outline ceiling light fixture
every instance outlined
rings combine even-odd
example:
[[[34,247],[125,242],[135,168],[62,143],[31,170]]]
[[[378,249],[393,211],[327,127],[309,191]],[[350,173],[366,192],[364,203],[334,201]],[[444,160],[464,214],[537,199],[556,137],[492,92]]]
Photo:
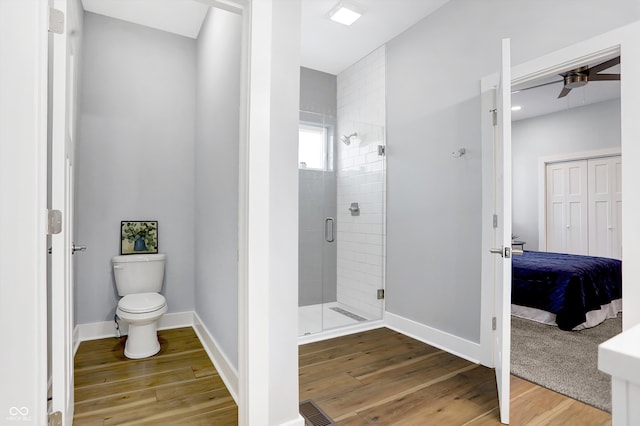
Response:
[[[520,106],[515,105],[517,106],[512,106],[511,110],[514,111],[518,111],[522,109],[522,107]]]
[[[352,25],[355,21],[361,17],[364,12],[363,9],[353,4],[353,3],[341,1],[335,6],[331,10],[328,15],[330,19],[334,21],[348,26]]]

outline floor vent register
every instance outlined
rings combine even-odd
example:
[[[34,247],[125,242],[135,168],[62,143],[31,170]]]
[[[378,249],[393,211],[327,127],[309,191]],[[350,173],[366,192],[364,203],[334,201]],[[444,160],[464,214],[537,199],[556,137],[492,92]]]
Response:
[[[299,408],[300,414],[304,417],[305,421],[305,426],[321,426],[336,425],[312,400],[308,400],[300,403]]]

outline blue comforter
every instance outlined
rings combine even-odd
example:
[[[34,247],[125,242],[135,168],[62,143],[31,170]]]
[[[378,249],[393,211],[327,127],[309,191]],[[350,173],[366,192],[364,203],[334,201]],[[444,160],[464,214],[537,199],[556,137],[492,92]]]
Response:
[[[544,252],[525,251],[523,256],[512,256],[512,304],[536,308],[556,314],[556,323],[561,330],[569,330],[586,321],[586,313],[622,297],[621,261],[614,259]]]

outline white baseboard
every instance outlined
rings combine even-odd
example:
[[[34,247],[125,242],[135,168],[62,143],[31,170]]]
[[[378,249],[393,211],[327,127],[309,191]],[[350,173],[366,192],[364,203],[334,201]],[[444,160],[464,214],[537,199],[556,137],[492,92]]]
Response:
[[[239,405],[239,376],[236,369],[226,356],[220,349],[219,346],[202,322],[197,313],[193,312],[193,327],[208,355],[237,405]]]
[[[385,312],[384,322],[387,327],[401,333],[420,341],[465,359],[474,363],[480,363],[481,353],[481,347],[479,343],[472,342],[439,330],[430,327],[389,312]]]
[[[74,330],[74,345],[77,340],[78,344],[83,341],[99,339],[109,337],[117,337],[114,321],[99,322],[84,324],[77,324]],[[159,330],[183,327],[188,327],[193,325],[193,311],[186,312],[170,313],[163,315],[158,324]],[[120,335],[128,335],[128,324],[124,321],[119,321]]]
[[[298,344],[301,345],[343,336],[384,327],[385,323],[381,320],[377,321],[368,321],[361,324],[357,324],[317,333],[301,336],[298,339]]]
[[[77,352],[78,348],[80,344],[79,333],[79,325],[76,325],[73,330],[72,337],[72,342],[73,355],[74,357]]]

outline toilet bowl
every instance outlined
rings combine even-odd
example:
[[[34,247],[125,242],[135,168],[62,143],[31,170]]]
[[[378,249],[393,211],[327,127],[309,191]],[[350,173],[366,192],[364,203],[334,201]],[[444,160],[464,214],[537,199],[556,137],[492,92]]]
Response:
[[[116,285],[119,295],[123,296],[118,303],[116,314],[121,320],[127,322],[129,326],[129,332],[125,346],[124,355],[128,358],[134,359],[147,358],[159,352],[160,346],[157,336],[157,322],[167,311],[167,303],[165,297],[159,293],[162,287],[164,274],[165,254],[154,254],[152,255],[137,255],[113,256],[112,261]]]
[[[157,353],[160,349],[160,345],[157,337],[157,322],[167,310],[166,298],[158,293],[142,293],[124,296],[119,302],[116,313],[119,318],[129,324],[129,331],[124,353],[127,358],[136,359],[149,357]]]

